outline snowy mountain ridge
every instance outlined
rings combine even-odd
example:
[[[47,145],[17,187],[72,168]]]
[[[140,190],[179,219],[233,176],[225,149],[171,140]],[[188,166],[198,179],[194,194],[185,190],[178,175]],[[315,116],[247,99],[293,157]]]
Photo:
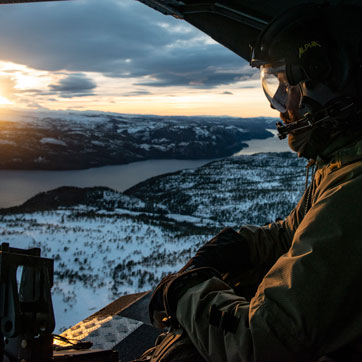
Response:
[[[0,114],[1,133],[0,138],[0,169],[69,170],[120,164],[149,159],[209,159],[230,156],[248,145],[244,142],[254,139],[264,139],[273,136],[268,130],[276,120],[264,117],[254,118],[161,116],[127,115],[99,112],[73,112],[59,111],[33,112]]]

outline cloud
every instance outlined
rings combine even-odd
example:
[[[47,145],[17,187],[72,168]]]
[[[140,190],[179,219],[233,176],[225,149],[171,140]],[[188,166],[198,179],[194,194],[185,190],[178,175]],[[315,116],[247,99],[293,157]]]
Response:
[[[200,65],[196,66],[191,70],[179,71],[175,71],[167,69],[150,75],[153,79],[138,83],[137,85],[162,87],[167,86],[187,86],[195,88],[212,88],[221,85],[229,85],[241,81],[241,80],[252,79],[253,74],[243,73],[243,69],[217,70],[213,69],[213,67],[204,68],[201,63]]]
[[[2,76],[4,75],[0,76],[0,91],[1,95],[7,97],[12,98],[12,97],[16,91],[15,86],[16,88],[16,82],[14,78],[10,76]]]
[[[132,91],[127,93],[122,94],[122,96],[126,96],[128,97],[135,96],[139,96],[148,95],[152,94],[152,93],[146,90],[134,90],[136,91]]]
[[[48,108],[44,107],[38,103],[34,102],[28,102],[27,105],[27,107],[36,109],[37,110],[43,110],[45,111],[50,110]]]
[[[233,95],[233,93],[228,91],[226,91],[221,94],[228,95]]]
[[[23,64],[35,69],[52,71],[79,72],[99,72],[109,77],[136,79],[135,84],[157,87],[184,86],[196,88],[211,88],[224,84],[231,84],[252,76],[253,71],[246,69],[246,62],[230,51],[215,42],[187,23],[161,14],[134,0],[85,0],[79,1],[28,4],[0,6],[0,55],[1,59]],[[65,85],[60,84],[53,89],[61,91],[60,87]],[[63,89],[63,94],[71,94]]]
[[[173,20],[164,16],[133,0],[109,0],[105,1],[93,0],[24,4],[13,6],[0,6],[0,50],[6,50],[6,54],[1,55],[2,59],[14,61],[21,64],[25,63],[32,68],[45,70],[92,71],[104,72],[111,71],[116,67],[119,71],[130,60],[144,56],[150,50],[170,44],[170,32],[157,22],[161,19],[168,23]],[[179,32],[177,38],[187,40],[191,36]]]
[[[97,86],[93,80],[89,78],[82,74],[72,74],[62,79],[55,84],[50,84],[49,87],[54,93],[59,93],[61,97],[70,98],[75,96],[79,97],[80,96],[88,96],[93,94],[93,91]]]

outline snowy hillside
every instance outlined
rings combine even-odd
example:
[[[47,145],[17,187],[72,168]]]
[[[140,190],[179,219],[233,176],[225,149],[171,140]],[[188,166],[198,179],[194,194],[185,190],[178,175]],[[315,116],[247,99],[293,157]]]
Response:
[[[172,213],[192,216],[217,221],[219,225],[238,227],[246,223],[263,224],[268,221],[272,221],[287,214],[299,198],[301,189],[301,181],[304,181],[305,167],[305,160],[297,159],[293,153],[277,153],[257,154],[250,156],[233,157],[212,162],[196,169],[188,169],[173,174],[154,177],[131,188],[124,193],[141,198],[146,203],[146,207],[150,209],[155,205],[166,208]]]
[[[286,215],[292,208],[303,190],[304,180],[304,162],[289,153],[243,156],[215,161],[197,169],[186,170],[153,178],[134,187],[123,194],[104,188],[62,188],[38,195],[20,207],[1,210],[0,227],[3,242],[9,242],[11,246],[25,248],[36,245],[42,249],[42,255],[55,258],[55,284],[52,292],[58,331],[74,324],[121,295],[151,289],[163,275],[180,268],[200,245],[225,226],[238,227],[245,223],[261,224]]]
[[[63,111],[33,112],[27,113],[0,114],[1,133],[0,138],[0,169],[27,169],[60,170],[81,169],[108,165],[123,164],[136,161],[152,159],[209,159],[229,156],[247,146],[245,142],[254,139],[263,139],[273,136],[267,129],[276,122],[273,118],[264,118],[190,117],[172,117],[125,115],[113,113],[91,112],[67,112]]]

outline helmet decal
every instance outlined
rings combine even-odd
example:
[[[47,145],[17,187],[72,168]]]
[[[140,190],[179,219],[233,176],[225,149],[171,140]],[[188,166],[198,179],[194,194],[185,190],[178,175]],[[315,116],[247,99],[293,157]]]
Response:
[[[306,52],[310,49],[317,47],[323,47],[316,41],[312,41],[310,42],[305,44],[301,47],[299,49],[299,59],[301,59],[305,52]]]

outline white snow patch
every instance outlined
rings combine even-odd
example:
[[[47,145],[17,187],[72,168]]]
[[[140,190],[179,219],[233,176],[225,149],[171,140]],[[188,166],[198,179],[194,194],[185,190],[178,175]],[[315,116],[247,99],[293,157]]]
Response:
[[[105,143],[104,142],[96,141],[91,141],[92,144],[98,146],[105,146]]]
[[[147,144],[141,144],[140,143],[139,148],[146,149],[144,150],[149,151],[151,147],[151,145]]]
[[[0,140],[0,145],[16,145],[16,143],[12,141],[6,140]]]
[[[64,141],[52,138],[42,138],[40,141],[41,144],[52,144],[64,146],[66,147],[67,145]]]

